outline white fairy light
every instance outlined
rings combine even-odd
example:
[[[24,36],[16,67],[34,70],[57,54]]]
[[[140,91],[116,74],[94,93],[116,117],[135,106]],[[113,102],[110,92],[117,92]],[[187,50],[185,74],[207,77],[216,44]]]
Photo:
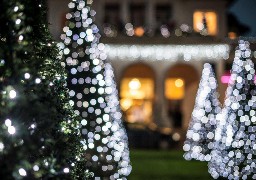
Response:
[[[20,167],[19,172],[20,176],[27,176],[27,173],[25,169],[21,168]]]
[[[105,45],[99,42],[99,30],[93,22],[95,18],[93,17],[96,13],[82,0],[70,2],[69,7],[72,11],[65,16],[71,23],[67,23],[69,26],[63,28],[64,33],[60,36],[64,43],[59,43],[58,47],[61,49],[65,62],[65,66],[69,71],[68,82],[69,94],[71,99],[69,102],[75,108],[75,113],[81,115],[83,118],[80,123],[82,135],[86,136],[86,141],[82,141],[82,147],[89,156],[87,166],[94,171],[102,173],[106,173],[107,178],[113,179],[114,175],[119,179],[126,176],[130,174],[131,170],[129,155],[129,151],[127,143],[127,136],[122,123],[121,115],[118,115],[119,105],[116,87],[113,83],[110,84],[106,81],[114,82],[113,77],[113,70],[104,62],[107,58],[105,51]],[[105,165],[95,166],[92,164],[99,163]],[[106,166],[105,162],[109,163]]]
[[[63,171],[65,173],[69,173],[70,172],[69,168],[64,168]]]
[[[22,41],[24,38],[23,34],[22,36],[21,34],[18,39],[20,40],[18,41]]]
[[[19,7],[17,6],[14,7],[14,12],[17,12],[19,9]]]
[[[4,148],[4,145],[1,141],[0,143],[0,152],[2,152]]]
[[[8,126],[8,133],[12,135],[16,133],[16,130],[14,126]]]
[[[5,125],[8,127],[9,127],[13,124],[12,123],[10,119],[6,119],[5,121]]]
[[[15,98],[17,94],[15,90],[11,90],[9,93],[9,95],[10,99],[14,99]]]
[[[29,79],[30,78],[30,74],[29,73],[25,73],[24,75],[25,79]]]
[[[14,22],[18,25],[21,23],[21,19],[18,19]]]
[[[216,61],[226,59],[229,57],[230,47],[226,44],[199,45],[131,45],[111,44],[107,44],[105,49],[107,54],[108,58],[113,61],[125,60],[126,61],[128,60],[133,61],[137,60],[150,61],[172,61],[174,62],[182,59],[187,61],[194,60],[204,60],[202,61],[209,60]]]
[[[35,81],[36,84],[40,84],[41,83],[41,79],[40,78],[36,78]]]
[[[220,116],[217,120],[218,124],[218,128],[216,130],[216,134],[219,133],[215,138],[214,148],[211,154],[212,158],[208,165],[209,171],[213,178],[223,177],[229,179],[255,179],[256,177],[254,160],[253,158],[256,154],[254,148],[254,144],[256,144],[255,133],[256,127],[252,122],[254,121],[255,99],[256,92],[253,78],[247,79],[247,77],[255,77],[254,65],[250,57],[249,43],[245,41],[239,41],[239,46],[235,53],[235,56],[232,68],[231,79],[227,88],[225,104]]]
[[[192,113],[192,118],[188,129],[186,141],[184,143],[183,150],[185,151],[184,158],[188,160],[194,159],[202,161],[210,160],[210,154],[213,147],[212,145],[214,141],[214,133],[216,126],[216,116],[221,110],[216,89],[217,87],[217,82],[214,73],[210,64],[206,63],[202,72],[202,75],[198,90],[194,109]]]
[[[34,165],[33,168],[34,171],[39,171],[39,166],[38,165]]]

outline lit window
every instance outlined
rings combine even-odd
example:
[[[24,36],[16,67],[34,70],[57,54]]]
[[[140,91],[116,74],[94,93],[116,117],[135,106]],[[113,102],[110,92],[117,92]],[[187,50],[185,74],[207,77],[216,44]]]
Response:
[[[119,25],[121,20],[120,19],[119,11],[120,9],[120,5],[118,4],[106,4],[105,7],[105,16],[104,23],[113,25],[117,26]]]
[[[193,17],[193,27],[196,32],[201,32],[204,28],[204,18],[206,23],[207,29],[207,33],[210,35],[216,35],[217,33],[217,14],[215,12],[211,11],[195,11]]]
[[[131,4],[130,8],[131,16],[131,21],[132,25],[134,25],[136,27],[140,27],[144,26],[145,16],[145,5],[143,4]]]
[[[118,32],[122,31],[123,27],[122,22],[120,18],[120,5],[118,4],[106,4],[105,7],[105,14],[104,19],[103,30],[104,34],[108,37],[116,37],[118,33]]]
[[[152,107],[153,103],[152,102],[154,94],[154,83],[152,79],[148,78],[124,78],[121,83],[121,102],[120,100],[122,110],[125,112],[126,118],[128,122],[133,123],[148,123],[151,121],[152,117]]]
[[[171,16],[172,14],[172,10],[170,4],[158,4],[156,7],[155,12],[156,10],[156,22],[159,23],[161,24],[159,25],[168,24],[170,23]]]
[[[165,95],[167,98],[168,99],[177,100],[182,99],[184,98],[185,90],[185,81],[183,79],[179,78],[168,78],[165,82]]]

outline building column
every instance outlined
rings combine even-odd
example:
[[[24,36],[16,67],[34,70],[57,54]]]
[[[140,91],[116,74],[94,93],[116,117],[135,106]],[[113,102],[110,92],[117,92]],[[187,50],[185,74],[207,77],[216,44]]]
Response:
[[[154,107],[153,111],[154,117],[155,122],[158,127],[171,128],[172,126],[171,120],[169,119],[167,110],[168,108],[167,99],[166,101],[165,92],[165,74],[166,68],[164,67],[168,67],[163,64],[159,66],[155,69],[156,74],[155,85],[155,98]]]
[[[153,0],[148,0],[146,1],[145,2],[146,6],[145,15],[145,22],[146,26],[152,28],[154,31],[155,29],[156,24],[155,13],[155,5]]]
[[[130,17],[129,4],[129,0],[122,0],[121,4],[120,2],[121,6],[121,11],[120,13],[122,22],[125,24],[130,22]]]
[[[96,13],[96,22],[98,26],[99,29],[102,29],[102,26],[104,22],[105,10],[105,2],[104,0],[102,1],[95,1],[94,4],[93,8],[95,9]]]
[[[220,97],[219,99],[222,104],[224,102],[226,87],[227,89],[227,84],[223,84],[221,81],[221,77],[225,72],[225,60],[220,60],[217,62],[217,66],[216,77],[218,81],[218,85]]]

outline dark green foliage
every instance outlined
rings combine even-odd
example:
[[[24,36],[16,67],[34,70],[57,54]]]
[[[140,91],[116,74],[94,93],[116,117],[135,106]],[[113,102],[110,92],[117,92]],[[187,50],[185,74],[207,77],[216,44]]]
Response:
[[[59,56],[59,52],[56,45],[52,40],[47,25],[45,0],[22,0],[18,1],[10,0],[2,0],[0,7],[0,110],[0,175],[1,179],[72,179],[86,179],[87,174],[84,167],[85,164],[80,144],[79,119],[74,114],[70,106],[66,87],[65,72],[61,64]],[[16,133],[12,135],[8,132],[9,125],[5,123],[7,119],[10,119],[11,125],[16,129]],[[10,90],[14,90],[17,94],[15,98],[10,98]],[[25,171],[26,176],[22,177],[19,172],[22,167]],[[69,168],[71,173],[64,173],[63,168]],[[32,170],[37,169],[35,165],[39,167],[39,170]],[[73,162],[74,166],[70,167]],[[24,73],[28,73],[26,77]]]

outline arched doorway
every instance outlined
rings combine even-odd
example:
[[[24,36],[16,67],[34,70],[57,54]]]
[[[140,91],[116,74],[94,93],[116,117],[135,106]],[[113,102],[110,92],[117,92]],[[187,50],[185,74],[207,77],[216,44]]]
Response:
[[[129,123],[141,124],[144,125],[148,124],[152,122],[153,112],[153,104],[155,83],[154,82],[155,77],[154,72],[148,65],[141,63],[137,63],[139,64],[134,64],[126,68],[123,74],[120,85],[121,107],[124,113],[126,121]]]
[[[167,71],[165,82],[165,97],[167,101],[167,110],[169,119],[171,122],[174,128],[177,129],[186,128],[190,120],[194,105],[197,88],[199,81],[199,76],[197,71],[193,66],[186,64],[177,64],[173,66]]]

